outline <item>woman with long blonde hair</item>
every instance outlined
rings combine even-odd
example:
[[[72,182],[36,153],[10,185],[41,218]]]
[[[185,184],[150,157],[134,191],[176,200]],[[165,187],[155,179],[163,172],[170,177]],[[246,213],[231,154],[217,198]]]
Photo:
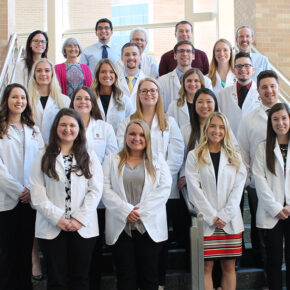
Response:
[[[148,124],[144,121],[139,119],[132,119],[127,125],[124,136],[124,145],[120,153],[107,156],[103,164],[104,176],[104,190],[102,200],[106,208],[106,243],[113,246],[113,256],[116,267],[117,290],[158,289],[158,265],[160,253],[163,245],[163,241],[167,240],[166,202],[170,194],[171,186],[171,174],[162,154],[152,154],[150,131]]]
[[[231,44],[228,40],[224,39],[220,39],[216,41],[216,42],[213,48],[212,60],[211,60],[208,77],[211,79],[212,83],[213,90],[216,95],[224,88],[232,85],[236,82],[236,78],[233,72],[234,68],[234,56],[233,49]]]
[[[223,289],[236,289],[235,258],[241,256],[242,252],[242,234],[244,227],[239,205],[241,199],[246,178],[246,168],[239,151],[236,150],[231,137],[230,128],[229,124],[226,118],[222,113],[213,112],[206,120],[201,132],[200,144],[193,150],[188,153],[185,168],[185,175],[187,183],[189,198],[193,204],[203,216],[204,222],[204,257],[205,261],[204,268],[205,290],[213,289],[212,271],[215,260],[220,260],[222,272],[222,280],[221,284]]]
[[[53,64],[47,59],[42,58],[35,62],[32,68],[32,76],[29,82],[29,98],[32,109],[33,118],[36,124],[40,129],[45,143],[47,144],[49,139],[49,135],[51,126],[55,117],[59,110],[65,107],[68,107],[70,103],[70,98],[62,94],[57,80]]]

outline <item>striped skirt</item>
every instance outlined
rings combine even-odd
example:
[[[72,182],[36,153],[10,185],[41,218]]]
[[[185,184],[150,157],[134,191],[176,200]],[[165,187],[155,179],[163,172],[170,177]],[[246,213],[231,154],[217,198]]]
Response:
[[[216,228],[212,236],[204,237],[204,259],[227,258],[234,258],[242,255],[242,233],[236,234],[228,234],[223,230]]]

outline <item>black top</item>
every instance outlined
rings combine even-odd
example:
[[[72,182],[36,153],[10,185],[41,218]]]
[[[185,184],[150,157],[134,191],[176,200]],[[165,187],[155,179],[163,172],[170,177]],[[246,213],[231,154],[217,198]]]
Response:
[[[286,162],[287,158],[288,144],[282,144],[278,145],[280,146],[281,153],[283,158],[284,164],[284,176],[286,173]]]
[[[191,114],[192,111],[193,113],[193,103],[191,103],[187,102],[188,109],[189,113],[189,117]]]
[[[40,99],[43,109],[45,108],[48,98],[48,96],[41,96]]]
[[[111,96],[112,95],[100,95],[101,100],[105,115],[107,115],[107,111],[108,109]]]
[[[218,172],[220,157],[220,152],[216,153],[214,153],[210,152],[211,159],[214,167],[215,175],[216,179],[216,183],[217,183],[218,177]]]

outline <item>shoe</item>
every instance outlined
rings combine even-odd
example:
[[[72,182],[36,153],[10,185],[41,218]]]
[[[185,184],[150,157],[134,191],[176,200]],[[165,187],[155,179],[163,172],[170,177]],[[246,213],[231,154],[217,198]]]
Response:
[[[32,279],[36,281],[40,281],[44,280],[44,276],[42,273],[41,275],[33,276],[32,274]]]

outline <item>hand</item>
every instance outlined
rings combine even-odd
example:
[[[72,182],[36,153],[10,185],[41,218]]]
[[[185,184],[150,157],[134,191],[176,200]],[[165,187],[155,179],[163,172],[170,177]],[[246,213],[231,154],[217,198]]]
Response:
[[[78,231],[82,226],[83,228],[83,224],[78,221],[77,219],[73,218],[72,218],[69,220],[70,222],[67,228],[68,231]]]
[[[223,229],[226,225],[226,221],[225,223],[222,219],[218,218],[217,219],[215,223],[215,224],[218,229]]]
[[[178,189],[181,190],[186,184],[186,180],[184,175],[183,177],[179,178],[178,183]]]
[[[21,202],[22,203],[29,203],[31,199],[30,194],[30,190],[26,188],[25,188],[21,194],[20,193],[19,198]]]
[[[282,210],[284,214],[288,216],[289,218],[290,214],[290,205],[286,205]]]
[[[283,208],[276,216],[276,218],[283,220],[287,219],[288,217],[288,215],[284,213],[284,209],[286,208]]]
[[[127,221],[133,223],[133,222],[137,222],[140,218],[140,214],[136,211],[140,208],[139,207],[135,207],[130,213],[127,218]]]
[[[64,231],[68,231],[69,226],[70,224],[70,220],[66,219],[63,217],[58,221],[57,226],[58,227],[62,230]]]

